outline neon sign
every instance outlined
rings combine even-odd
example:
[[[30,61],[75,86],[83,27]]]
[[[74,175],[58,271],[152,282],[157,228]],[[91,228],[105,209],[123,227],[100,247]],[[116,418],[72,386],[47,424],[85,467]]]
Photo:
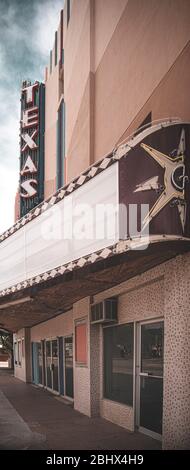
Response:
[[[20,216],[24,215],[43,200],[43,169],[44,165],[43,158],[44,148],[43,144],[44,136],[44,85],[37,82],[32,84],[29,82],[23,82],[21,93],[21,110],[20,133],[21,139],[20,162]]]

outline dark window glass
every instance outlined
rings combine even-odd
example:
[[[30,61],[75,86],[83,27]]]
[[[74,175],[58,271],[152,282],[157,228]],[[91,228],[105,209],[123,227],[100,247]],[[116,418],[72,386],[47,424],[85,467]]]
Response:
[[[64,49],[62,49],[61,52],[61,63],[63,66],[64,62]]]
[[[38,361],[39,375],[38,380],[39,384],[43,384],[43,362],[42,347],[42,343],[38,343],[37,348],[38,346]]]
[[[134,331],[133,323],[127,325],[115,326],[104,329],[104,397],[112,400],[132,406],[133,404],[133,357],[134,353],[133,351],[134,347],[133,343]]]
[[[21,341],[18,341],[18,364],[21,365]]]
[[[52,361],[53,379],[53,390],[58,391],[59,389],[59,379],[58,362],[58,342],[57,340],[53,340],[52,343]]]
[[[67,0],[67,25],[68,25],[70,18],[70,0]]]
[[[50,75],[52,72],[52,49],[50,52]]]
[[[65,182],[65,177],[64,173],[65,167],[65,105],[64,101],[62,101],[59,108],[58,112],[57,127],[57,172],[56,185],[56,189],[59,189]]]
[[[18,361],[18,355],[17,342],[15,342],[14,345],[14,361],[16,365]]]
[[[141,330],[141,372],[156,376],[163,376],[163,350],[164,346],[163,339],[164,338],[163,331],[164,326],[163,322],[142,325]]]
[[[141,376],[140,379],[140,426],[146,428],[159,434],[162,434],[162,423],[163,401],[163,379],[161,378],[149,377]]]
[[[69,338],[65,338],[65,371],[66,391],[66,396],[73,398],[74,394],[73,383],[73,338],[71,337],[67,337]]]
[[[57,32],[55,32],[55,67],[57,64]]]
[[[47,387],[52,388],[52,380],[51,365],[52,361],[51,354],[51,345],[50,341],[46,341],[46,381]]]

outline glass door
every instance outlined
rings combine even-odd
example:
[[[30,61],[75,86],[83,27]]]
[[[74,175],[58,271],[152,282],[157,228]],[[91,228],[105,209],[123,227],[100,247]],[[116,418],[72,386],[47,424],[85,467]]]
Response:
[[[147,323],[141,323],[139,326],[139,334],[138,343],[139,347],[138,356],[139,362],[138,366],[137,383],[138,388],[137,417],[139,430],[148,434],[157,439],[161,439],[162,431],[163,392],[163,373],[164,341],[164,321],[155,322]]]
[[[39,343],[38,344],[38,357],[39,373],[39,384],[42,385],[43,385],[43,355],[42,342],[41,342]]]
[[[64,339],[65,351],[65,355],[64,353],[65,359],[65,395],[68,397],[72,398],[74,397],[73,386],[73,339],[72,337],[68,337]]]
[[[47,340],[45,344],[46,366],[46,387],[51,390],[57,392],[59,391],[59,377],[58,350],[58,343],[57,339],[53,340]]]
[[[51,364],[52,360],[51,355],[51,341],[46,341],[45,345],[46,361],[46,384],[47,388],[52,389],[52,377]]]
[[[53,390],[58,392],[59,390],[59,383],[58,366],[58,341],[56,340],[52,340],[52,386]]]
[[[43,355],[42,342],[33,342],[32,345],[32,379],[35,384],[39,385],[43,385]]]

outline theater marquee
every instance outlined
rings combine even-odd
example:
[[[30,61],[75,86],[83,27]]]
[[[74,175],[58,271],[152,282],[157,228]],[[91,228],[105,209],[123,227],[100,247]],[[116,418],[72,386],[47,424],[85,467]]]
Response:
[[[121,145],[101,161],[97,162],[72,181],[58,190],[55,194],[35,208],[1,236],[0,251],[1,270],[0,275],[0,291],[4,291],[4,296],[8,287],[18,290],[77,269],[81,269],[88,264],[96,264],[103,258],[106,267],[107,257],[115,257],[114,262],[119,263],[117,256],[125,253],[126,267],[132,275],[139,274],[141,255],[137,250],[143,250],[143,265],[152,266],[177,254],[190,249],[190,124],[178,122],[167,122],[150,127]],[[23,91],[26,109],[22,111],[22,148],[21,185],[22,200],[32,202],[39,193],[39,180],[38,176],[40,168],[39,137],[39,108],[33,97],[38,89],[38,86]]]

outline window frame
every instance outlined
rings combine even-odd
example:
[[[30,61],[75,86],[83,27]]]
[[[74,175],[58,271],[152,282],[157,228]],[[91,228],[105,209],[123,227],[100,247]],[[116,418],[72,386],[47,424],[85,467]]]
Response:
[[[119,405],[131,408],[134,408],[135,404],[135,378],[136,356],[136,322],[134,321],[129,321],[129,322],[114,324],[116,325],[103,325],[102,332],[102,387],[101,396],[103,400],[108,400]],[[123,326],[124,327],[129,326],[127,325],[132,325],[133,327],[133,338],[132,336],[133,344],[133,356],[132,377],[132,404],[122,402],[118,400],[114,400],[113,398],[109,398],[105,396],[105,352],[104,335],[104,331],[111,328],[115,328]]]

